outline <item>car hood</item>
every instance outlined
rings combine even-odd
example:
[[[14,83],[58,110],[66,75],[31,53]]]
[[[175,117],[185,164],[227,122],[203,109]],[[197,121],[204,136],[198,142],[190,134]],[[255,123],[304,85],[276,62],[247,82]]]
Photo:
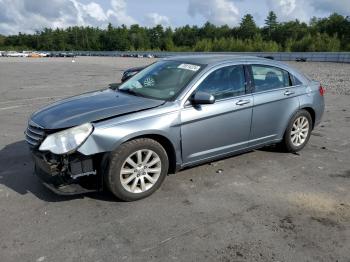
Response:
[[[62,129],[75,126],[89,122],[97,121],[116,116],[156,107],[162,105],[164,101],[139,97],[131,95],[108,89],[105,90],[97,91],[80,95],[62,100],[49,105],[34,113],[31,118],[32,121],[45,129]]]

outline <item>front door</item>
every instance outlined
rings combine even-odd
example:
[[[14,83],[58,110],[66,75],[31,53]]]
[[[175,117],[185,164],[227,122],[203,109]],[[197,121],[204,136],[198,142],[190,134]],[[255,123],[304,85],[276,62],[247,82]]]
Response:
[[[215,96],[216,100],[215,104],[205,105],[193,105],[189,103],[182,109],[181,116],[182,125],[181,129],[182,143],[182,155],[184,164],[194,163],[216,156],[218,156],[244,148],[248,145],[252,113],[253,100],[251,94],[247,94],[246,89],[246,83],[244,69],[243,65],[233,65],[219,68],[215,70],[211,73],[200,83],[195,92],[199,91],[209,93]]]

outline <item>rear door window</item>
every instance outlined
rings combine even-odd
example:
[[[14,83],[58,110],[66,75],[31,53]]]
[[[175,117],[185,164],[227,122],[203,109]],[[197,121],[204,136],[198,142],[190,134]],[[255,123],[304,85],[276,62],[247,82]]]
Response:
[[[252,65],[251,68],[252,68],[252,72],[255,88],[255,92],[258,92],[271,90],[286,87],[292,86],[292,82],[290,76],[288,72],[282,69],[275,67],[263,65]]]

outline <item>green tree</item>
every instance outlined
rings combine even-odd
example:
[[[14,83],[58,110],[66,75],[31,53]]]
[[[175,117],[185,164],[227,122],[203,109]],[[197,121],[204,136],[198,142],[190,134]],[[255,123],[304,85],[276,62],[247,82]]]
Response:
[[[169,51],[173,50],[175,46],[174,45],[173,38],[172,40],[173,32],[172,30],[169,26],[164,32],[161,45],[161,50],[164,50]]]
[[[277,15],[272,11],[271,10],[268,14],[267,18],[265,19],[265,23],[266,27],[272,30],[274,30],[277,26],[278,24],[277,19]]]
[[[150,35],[151,47],[152,49],[161,48],[162,41],[164,36],[164,30],[162,26],[163,25],[157,25],[157,26],[151,29],[150,30]]]
[[[6,37],[0,34],[0,46],[3,46],[5,42]]]
[[[164,28],[160,25],[149,28],[138,25],[124,26],[114,26],[110,24],[104,29],[85,26],[76,26],[63,29],[45,28],[32,34],[19,33],[16,35],[0,36],[0,48],[6,50],[79,50],[121,50],[155,50],[178,51],[305,51],[350,51],[350,18],[335,13],[326,18],[319,18],[313,17],[308,24],[296,20],[279,23],[276,14],[271,11],[266,18],[264,27],[260,28],[256,25],[252,16],[248,14],[243,17],[239,26],[231,27],[227,25],[217,26],[208,22],[200,27],[187,25],[174,29]]]
[[[250,39],[254,38],[259,31],[259,29],[256,24],[252,15],[250,14],[246,14],[242,19],[240,24],[239,31],[239,38],[246,39]]]
[[[277,19],[277,15],[272,11],[271,10],[268,14],[267,18],[265,20],[265,29],[269,40],[270,39],[272,35],[276,29],[278,25]]]

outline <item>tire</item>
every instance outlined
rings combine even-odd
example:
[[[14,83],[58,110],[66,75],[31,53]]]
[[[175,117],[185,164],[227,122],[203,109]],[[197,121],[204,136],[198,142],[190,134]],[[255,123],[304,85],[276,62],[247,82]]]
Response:
[[[299,151],[304,148],[310,138],[313,125],[312,118],[309,112],[305,110],[299,110],[292,118],[289,123],[285,132],[283,140],[281,144],[283,148],[286,152],[294,153]]]
[[[168,172],[169,163],[167,154],[164,148],[157,141],[147,138],[141,138],[139,139],[131,140],[121,145],[118,149],[111,153],[109,163],[105,177],[105,181],[108,188],[118,199],[125,201],[133,201],[145,198],[152,194],[160,187]]]

